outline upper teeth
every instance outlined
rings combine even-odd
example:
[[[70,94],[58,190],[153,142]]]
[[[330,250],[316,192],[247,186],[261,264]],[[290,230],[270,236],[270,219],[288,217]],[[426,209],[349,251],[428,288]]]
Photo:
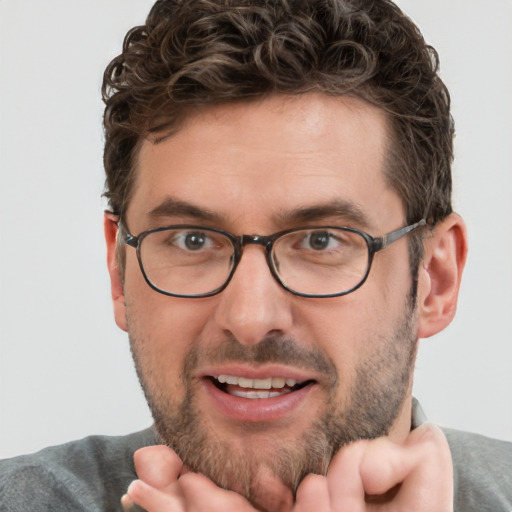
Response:
[[[297,381],[293,379],[287,379],[280,377],[271,377],[264,379],[252,379],[241,377],[226,375],[218,375],[217,380],[221,383],[226,383],[232,385],[237,385],[243,388],[263,389],[280,388],[287,386],[292,387],[296,385]]]

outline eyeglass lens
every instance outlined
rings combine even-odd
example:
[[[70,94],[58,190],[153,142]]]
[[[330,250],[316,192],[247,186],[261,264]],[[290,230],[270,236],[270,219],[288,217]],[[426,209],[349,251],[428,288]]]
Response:
[[[365,238],[360,233],[340,228],[316,228],[296,230],[282,235],[274,241],[271,260],[274,272],[283,285],[294,292],[311,295],[340,294],[357,286],[364,278],[368,270],[369,252]],[[231,239],[222,233],[204,228],[174,228],[147,233],[140,241],[139,254],[144,273],[153,286],[166,293],[187,296],[207,294],[223,286],[229,278],[234,266],[235,248]]]

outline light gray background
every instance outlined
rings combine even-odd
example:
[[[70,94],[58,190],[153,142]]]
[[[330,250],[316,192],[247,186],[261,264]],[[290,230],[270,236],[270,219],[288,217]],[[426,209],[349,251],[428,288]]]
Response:
[[[0,0],[0,457],[12,456],[94,433],[124,434],[149,425],[151,420],[133,370],[126,336],[113,324],[102,234],[102,147],[100,87],[103,68],[118,53],[123,36],[131,26],[144,22],[151,0]],[[428,41],[438,49],[442,60],[442,74],[451,89],[457,128],[455,174],[455,207],[469,223],[470,253],[456,319],[444,333],[421,343],[415,391],[432,421],[512,441],[512,99],[512,2],[508,0],[402,0],[401,4],[422,29]]]

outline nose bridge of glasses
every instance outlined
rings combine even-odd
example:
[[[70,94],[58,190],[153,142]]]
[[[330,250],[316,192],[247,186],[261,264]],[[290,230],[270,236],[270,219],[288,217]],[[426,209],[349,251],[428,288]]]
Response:
[[[255,235],[241,235],[236,239],[235,246],[235,251],[236,253],[235,260],[240,261],[245,246],[250,245],[258,245],[262,246],[265,250],[266,256],[267,261],[268,261],[273,240],[273,236]]]
[[[253,244],[256,245],[260,245],[266,248],[268,247],[271,241],[271,237],[260,235],[241,235],[238,240],[239,240],[239,245],[242,250],[244,246]]]

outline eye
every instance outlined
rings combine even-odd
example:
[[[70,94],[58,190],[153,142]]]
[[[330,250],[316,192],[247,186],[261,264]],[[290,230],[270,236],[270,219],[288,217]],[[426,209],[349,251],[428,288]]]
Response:
[[[340,247],[341,243],[340,238],[336,236],[332,233],[328,231],[323,230],[321,231],[314,231],[307,234],[303,239],[300,245],[300,248],[305,249],[312,249],[316,251],[323,251],[327,249],[335,249]]]
[[[173,238],[172,242],[177,246],[182,249],[193,251],[197,251],[205,249],[213,248],[213,241],[209,235],[203,232],[197,231],[184,231],[176,234]]]

